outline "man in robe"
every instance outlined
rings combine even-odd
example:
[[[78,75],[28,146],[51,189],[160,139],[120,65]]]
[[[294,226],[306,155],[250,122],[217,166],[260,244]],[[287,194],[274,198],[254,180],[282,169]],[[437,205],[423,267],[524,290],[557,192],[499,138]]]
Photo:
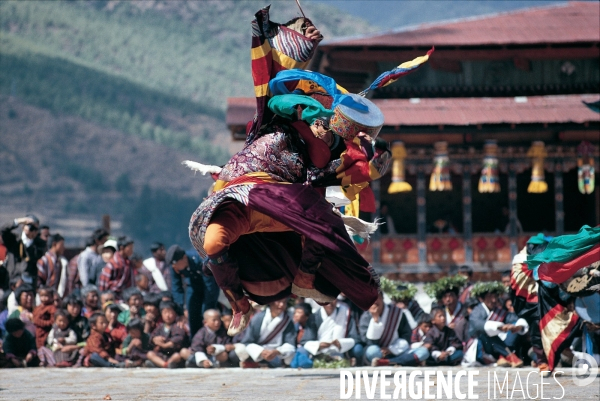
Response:
[[[246,332],[242,341],[246,348],[246,351],[249,357],[242,365],[242,367],[248,368],[259,367],[258,362],[265,363],[269,367],[279,367],[290,364],[294,356],[296,349],[296,333],[292,319],[286,312],[286,298],[269,303],[268,307],[263,311],[254,315]]]
[[[342,358],[346,352],[354,351],[351,356],[359,359],[362,355],[362,347],[357,329],[349,307],[342,302],[338,303],[336,299],[330,303],[323,306],[310,316],[301,342],[305,350],[314,357],[318,355],[326,355],[338,359]]]
[[[503,283],[497,282],[487,283],[483,282],[475,285],[472,291],[472,296],[478,297],[481,302],[472,312],[469,319],[469,335],[479,340],[477,358],[480,363],[487,363],[484,353],[497,359],[497,365],[503,367],[521,367],[524,363],[514,352],[518,337],[527,334],[529,327],[525,319],[518,319],[516,315],[508,312],[499,301],[499,295],[506,293]]]
[[[394,305],[384,303],[383,296],[381,293],[375,302],[368,311],[364,312],[359,323],[359,331],[362,341],[366,347],[364,357],[366,362],[374,366],[383,366],[396,363],[397,358],[409,350],[412,331],[407,319],[402,310]]]

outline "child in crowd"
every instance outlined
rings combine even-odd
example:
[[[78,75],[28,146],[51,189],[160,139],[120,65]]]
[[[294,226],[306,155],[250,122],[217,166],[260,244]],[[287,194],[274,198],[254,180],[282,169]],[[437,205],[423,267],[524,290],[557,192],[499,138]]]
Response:
[[[430,354],[427,364],[433,366],[445,365],[454,366],[461,363],[463,356],[463,345],[456,335],[455,331],[446,325],[446,311],[441,308],[434,308],[431,313],[432,326],[425,336],[423,347],[427,348]]]
[[[130,319],[135,318],[143,319],[146,313],[143,307],[143,297],[141,292],[137,288],[133,287],[123,291],[123,297],[129,308],[129,309],[122,312],[120,314],[118,317],[119,322],[125,325],[129,323]]]
[[[469,322],[470,316],[474,309],[479,303],[478,299],[472,298],[468,298],[465,302],[467,308],[467,312],[461,319],[457,321],[455,328],[456,335],[462,343],[466,350],[466,345],[471,338],[468,333],[469,327]]]
[[[118,321],[118,317],[122,311],[119,305],[113,304],[109,304],[106,308],[105,312],[105,316],[108,322],[106,333],[109,334],[113,342],[112,345],[117,352],[121,347],[123,342],[127,336],[127,330],[125,325]]]
[[[8,362],[7,367],[34,367],[39,365],[39,360],[37,356],[37,349],[34,335],[25,329],[25,324],[20,318],[11,318],[6,321],[5,326],[7,333],[3,343],[3,348]]]
[[[233,318],[231,309],[225,308],[224,309],[221,315],[221,319],[223,326],[226,329],[224,330],[228,330],[230,324]]]
[[[411,340],[411,346],[410,344],[411,349],[415,349],[421,347],[423,344],[424,339],[426,335],[432,326],[432,321],[430,315],[426,314],[422,314],[419,319],[417,327],[412,331]]]
[[[12,313],[7,317],[12,318],[18,318],[25,323],[25,329],[27,330],[35,337],[36,328],[33,322],[33,312],[35,296],[34,288],[29,284],[23,284],[14,291],[16,302],[17,300],[18,305]]]
[[[72,329],[75,333],[77,337],[77,344],[83,346],[90,334],[90,327],[88,321],[88,319],[81,314],[83,303],[76,295],[72,294],[63,301],[63,307],[67,310],[69,317],[69,329]]]
[[[36,344],[37,348],[45,347],[44,346],[49,333],[54,323],[54,315],[56,311],[56,307],[54,305],[54,290],[50,287],[39,287],[38,292],[41,304],[34,309],[33,314],[33,322],[36,327],[35,333],[36,339]]]
[[[106,290],[101,293],[100,298],[100,304],[103,311],[109,303],[116,303],[116,297],[115,293],[111,290]]]
[[[208,309],[204,314],[203,327],[194,335],[190,349],[191,353],[186,362],[186,367],[196,367],[207,368],[223,366],[226,367],[239,366],[240,360],[236,353],[236,347],[233,345],[231,337],[227,335],[227,332],[222,323],[220,313],[214,309]],[[241,344],[237,347],[243,347]]]
[[[54,315],[54,324],[48,336],[47,341],[48,348],[53,352],[54,366],[61,367],[71,367],[76,361],[78,356],[77,337],[76,333],[71,329],[69,327],[69,313],[62,309],[58,309]]]
[[[145,314],[143,321],[144,323],[144,332],[150,334],[152,333],[158,324],[162,323],[162,320],[160,312],[159,307],[161,300],[160,295],[156,294],[147,294],[144,298],[143,307]]]
[[[147,353],[147,357],[146,366],[150,367],[173,368],[179,367],[184,359],[181,354],[182,350],[185,356],[189,351],[183,348],[187,338],[185,330],[179,327],[176,322],[178,316],[176,304],[168,301],[160,303],[160,310],[163,323],[159,324],[152,333],[150,340],[152,350]]]
[[[150,282],[148,278],[145,274],[141,273],[138,273],[135,277],[135,281],[136,287],[144,297],[146,295],[149,293]]]
[[[127,359],[118,366],[128,368],[141,366],[147,358],[147,353],[150,349],[150,336],[144,332],[144,325],[140,319],[134,318],[128,323],[127,328],[128,335],[123,342],[121,351],[121,355]]]
[[[101,310],[101,305],[99,305],[99,293],[98,289],[95,285],[89,284],[82,288],[81,293],[81,298],[84,306],[82,310],[84,316],[89,319],[90,316],[94,313]]]
[[[312,313],[312,309],[309,304],[302,302],[294,305],[293,320],[294,326],[296,330],[297,334],[296,338],[297,340],[297,344],[300,344],[307,324],[307,322]]]
[[[108,320],[102,313],[96,312],[89,319],[91,329],[91,333],[88,339],[85,347],[83,351],[85,357],[84,362],[84,366],[106,367],[117,367],[118,362],[114,357],[114,350],[111,337],[106,331],[108,324]]]

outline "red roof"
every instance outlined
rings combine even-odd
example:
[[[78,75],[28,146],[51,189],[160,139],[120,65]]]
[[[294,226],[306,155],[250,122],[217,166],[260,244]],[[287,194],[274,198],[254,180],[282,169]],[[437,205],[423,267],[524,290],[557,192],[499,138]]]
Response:
[[[592,102],[599,100],[600,95],[557,95],[551,96],[516,97],[504,98],[433,98],[411,99],[373,99],[374,103],[381,109],[385,117],[385,125],[390,126],[452,125],[459,126],[465,126],[481,124],[493,124],[564,123],[580,123],[600,121],[600,114],[594,112],[584,105],[581,101]]]
[[[381,109],[385,117],[385,126],[433,126],[444,125],[465,126],[481,124],[574,123],[596,122],[600,121],[600,114],[593,112],[581,102],[594,102],[600,99],[600,94],[588,95],[566,95],[495,98],[431,98],[409,99],[371,99]],[[228,126],[239,125],[244,125],[253,118],[255,110],[255,98],[229,98],[226,120]]]
[[[232,97],[227,99],[226,123],[228,126],[237,125],[246,125],[254,116],[256,109],[256,98],[244,98]]]
[[[596,1],[588,2],[571,2],[554,6],[532,8],[516,11],[462,19],[449,22],[430,23],[389,33],[355,38],[344,38],[324,42],[321,46],[422,46],[426,47],[437,46],[460,46],[557,43],[596,42],[600,41],[600,4]]]

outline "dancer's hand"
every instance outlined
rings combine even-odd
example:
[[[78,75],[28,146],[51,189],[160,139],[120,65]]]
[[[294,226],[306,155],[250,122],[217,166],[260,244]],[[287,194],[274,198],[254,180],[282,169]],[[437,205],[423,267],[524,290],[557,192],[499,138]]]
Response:
[[[305,36],[310,40],[315,40],[319,42],[323,39],[323,37],[320,32],[315,26],[311,25],[306,28],[305,32]]]

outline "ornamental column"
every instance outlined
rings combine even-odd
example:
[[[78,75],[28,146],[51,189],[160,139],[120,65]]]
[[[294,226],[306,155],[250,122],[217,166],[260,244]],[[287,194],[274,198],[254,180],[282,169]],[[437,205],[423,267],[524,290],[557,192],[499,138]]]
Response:
[[[556,235],[564,235],[564,205],[563,182],[563,168],[562,163],[558,162],[555,164],[554,173],[555,199],[555,215]]]
[[[462,185],[463,216],[463,233],[465,256],[465,260],[466,264],[472,264],[473,260],[472,235],[472,205],[471,182],[471,165],[469,164],[463,166]]]
[[[508,180],[508,193],[509,199],[508,203],[509,209],[509,232],[510,242],[511,260],[518,253],[517,244],[517,182],[516,175],[515,171],[516,167],[514,163],[509,163]]]
[[[427,263],[426,234],[426,181],[424,171],[424,166],[417,166],[417,244],[418,248],[419,264],[424,267]]]

